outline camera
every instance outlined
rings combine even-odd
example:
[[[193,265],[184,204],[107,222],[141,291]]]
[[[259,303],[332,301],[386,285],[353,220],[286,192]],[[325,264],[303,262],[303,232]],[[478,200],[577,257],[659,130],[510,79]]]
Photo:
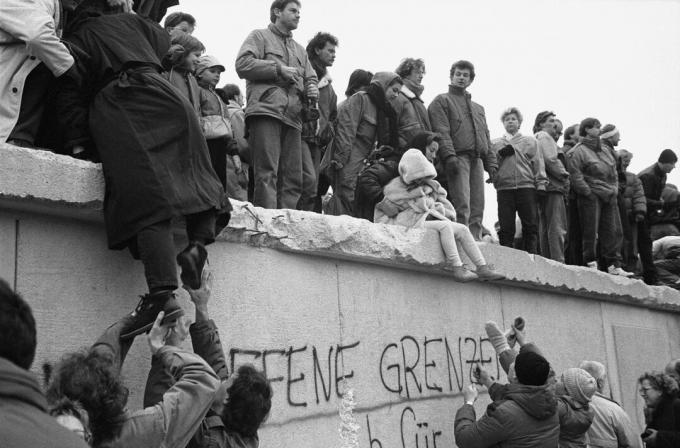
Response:
[[[320,117],[320,113],[318,107],[317,100],[314,98],[308,98],[303,100],[302,117],[303,122],[310,122],[317,121]]]

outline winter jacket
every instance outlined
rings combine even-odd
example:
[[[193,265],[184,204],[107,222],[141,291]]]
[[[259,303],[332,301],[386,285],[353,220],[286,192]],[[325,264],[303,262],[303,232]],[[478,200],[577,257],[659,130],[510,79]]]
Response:
[[[67,430],[57,423],[55,419],[47,413],[47,402],[33,374],[4,358],[0,358],[0,447],[9,448],[87,448],[87,444],[72,432]]]
[[[494,180],[494,187],[498,190],[511,190],[523,188],[534,188],[538,190],[545,190],[548,180],[546,176],[542,153],[538,150],[537,143],[535,138],[517,133],[509,139],[507,135],[492,141],[492,149],[498,161],[498,171]],[[508,145],[512,145],[514,152],[511,156],[502,156],[497,152]]]
[[[437,171],[418,149],[411,149],[404,154],[399,164],[399,170],[400,176],[395,178],[386,185],[383,191],[384,199],[375,206],[374,222],[379,223],[405,226],[409,228],[422,226],[423,222],[430,216],[437,219],[455,221],[455,210],[450,202],[446,199],[447,193],[435,179]],[[421,185],[415,185],[413,181],[425,178],[430,179]]]
[[[238,143],[234,137],[231,125],[231,121],[228,116],[227,111],[227,107],[219,96],[212,87],[205,87],[201,86],[199,91],[200,95],[200,117],[215,116],[221,116],[224,118],[228,128],[228,134],[222,138],[226,147],[226,154],[231,156],[240,154]]]
[[[549,181],[546,190],[550,192],[558,192],[563,194],[567,194],[570,186],[569,177],[569,173],[566,167],[566,160],[563,154],[553,138],[546,131],[539,131],[535,136],[539,150],[543,157],[547,177]]]
[[[303,124],[303,129],[302,136],[304,140],[319,148],[324,149],[331,142],[334,135],[334,128],[338,113],[337,102],[337,96],[332,85],[332,79],[327,72],[321,79],[318,84],[319,92],[319,97],[317,106],[319,111],[319,119],[315,122],[307,122]]]
[[[557,405],[560,426],[559,441],[559,448],[586,448],[586,434],[592,423],[594,415],[588,404],[583,404],[578,402],[571,397],[566,395],[561,395],[557,397]]]
[[[647,428],[657,430],[657,436],[655,445],[647,443],[647,448],[676,448],[680,446],[680,398],[673,398],[664,396],[651,414],[651,419],[648,421]]]
[[[507,386],[506,396],[504,400],[490,404],[485,414],[477,422],[474,407],[468,404],[463,405],[458,411],[455,418],[455,437],[456,445],[461,448],[480,448],[489,447],[512,448],[553,448],[557,446],[559,434],[559,422],[556,410],[556,399],[553,388],[549,386],[527,386],[519,384],[512,384]]]
[[[245,112],[246,116],[270,116],[300,131],[302,127],[301,113],[304,95],[307,86],[318,82],[316,74],[311,65],[304,47],[293,40],[291,33],[285,34],[270,23],[268,28],[252,31],[241,46],[235,64],[236,71],[240,78],[246,79],[247,103]],[[282,66],[292,67],[296,69],[299,76],[293,85],[280,76]]]
[[[633,173],[625,172],[625,186],[623,190],[623,197],[625,206],[628,216],[636,214],[641,214],[646,215],[647,209],[646,200],[642,184],[639,178]]]
[[[393,151],[391,154],[374,163],[362,171],[357,179],[357,183],[355,191],[355,203],[354,207],[355,217],[366,219],[372,222],[374,217],[375,206],[384,198],[383,189],[389,182],[399,176],[398,166],[400,155],[397,151]]]
[[[226,113],[227,117],[230,121],[233,135],[237,143],[241,159],[248,163],[251,163],[251,157],[250,157],[248,140],[245,136],[245,114],[242,107],[234,100],[230,100],[227,106]]]
[[[616,168],[616,160],[612,153],[601,147],[592,150],[591,147],[595,147],[596,143],[594,141],[589,143],[591,148],[582,142],[575,146],[569,153],[568,164],[572,185],[577,194],[581,196],[588,196],[592,193],[599,197],[603,202],[610,202],[616,199],[618,188],[618,178]]]
[[[475,155],[483,160],[485,170],[491,174],[496,171],[498,167],[495,154],[491,149],[490,137],[486,121],[484,108],[471,100],[470,94],[453,86],[449,86],[449,92],[437,96],[428,107],[428,112],[433,132],[441,133],[441,139],[439,151],[439,158],[445,163],[455,155],[471,154]]]
[[[415,93],[405,85],[403,85],[399,94],[396,98],[390,102],[397,115],[399,127],[399,145],[400,149],[407,149],[408,144],[414,136],[423,131],[430,131],[431,127],[427,110],[422,99]]]
[[[201,89],[198,84],[197,80],[193,74],[184,70],[175,68],[171,68],[170,70],[162,73],[162,76],[166,79],[176,88],[180,91],[185,98],[189,100],[199,118],[201,115],[201,108],[202,96]]]
[[[641,448],[641,441],[639,435],[635,432],[631,422],[625,411],[614,401],[598,393],[591,398],[590,407],[594,413],[593,421],[587,433],[589,448]]]
[[[647,209],[648,214],[651,214],[658,210],[663,209],[664,204],[661,199],[666,183],[667,175],[659,167],[657,163],[638,173],[638,177],[642,183],[643,188],[646,199]]]
[[[61,19],[61,8],[59,0],[36,0],[29,2],[22,0],[1,0],[0,6],[0,142],[5,142],[17,123],[26,79],[33,69],[43,62],[56,77],[62,76],[75,62],[65,45],[60,41]]]
[[[164,393],[160,402],[152,406],[138,411],[126,413],[119,436],[108,445],[112,448],[144,448],[185,447],[202,422],[212,403],[219,384],[219,379],[210,366],[198,355],[170,346],[164,346],[156,353],[165,368],[178,381]]]

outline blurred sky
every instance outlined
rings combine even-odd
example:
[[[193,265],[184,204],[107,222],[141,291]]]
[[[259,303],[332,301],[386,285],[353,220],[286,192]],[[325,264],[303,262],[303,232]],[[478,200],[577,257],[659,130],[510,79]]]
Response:
[[[317,31],[331,32],[340,39],[335,65],[330,70],[339,99],[343,99],[349,75],[356,67],[375,71],[394,70],[403,57],[424,58],[426,66],[424,99],[427,105],[434,96],[447,90],[450,65],[457,59],[467,59],[474,63],[477,76],[469,90],[474,100],[484,106],[492,138],[500,136],[503,131],[499,117],[503,108],[517,106],[526,118],[521,131],[530,135],[536,113],[552,109],[567,127],[588,116],[597,117],[603,124],[614,123],[620,129],[622,138],[619,148],[629,149],[634,155],[630,170],[637,172],[652,164],[664,148],[680,149],[680,0],[423,0],[419,1],[387,0],[302,0],[300,25],[293,37],[304,46]],[[194,35],[227,67],[220,83],[234,82],[245,87],[234,71],[234,61],[241,44],[250,31],[268,26],[271,0],[181,0],[181,5],[168,10],[189,12],[196,17],[198,25]],[[495,189],[487,185],[484,224],[491,229],[497,217]],[[671,175],[668,181],[680,185],[680,165]]]

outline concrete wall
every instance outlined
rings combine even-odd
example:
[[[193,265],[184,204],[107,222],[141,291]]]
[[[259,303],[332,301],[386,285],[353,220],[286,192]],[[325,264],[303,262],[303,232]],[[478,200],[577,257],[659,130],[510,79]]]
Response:
[[[483,254],[509,279],[498,283],[456,283],[442,267],[443,259],[435,234],[370,224],[364,221],[283,210],[263,210],[238,202],[230,226],[209,250],[216,281],[210,310],[219,326],[230,366],[249,361],[266,370],[275,391],[272,415],[261,433],[263,446],[291,447],[342,446],[340,408],[342,393],[353,392],[359,447],[453,447],[453,415],[462,402],[461,389],[471,381],[471,364],[481,362],[497,376],[502,376],[493,349],[484,336],[484,323],[490,319],[507,326],[516,315],[526,318],[528,337],[540,345],[558,373],[584,359],[601,360],[609,369],[613,397],[621,402],[638,425],[642,425],[641,403],[636,393],[635,380],[644,370],[659,369],[672,357],[680,357],[680,295],[673,290],[559,264],[510,249],[482,245]],[[0,277],[7,279],[31,303],[38,323],[39,341],[35,370],[45,361],[54,361],[66,351],[86,346],[114,319],[132,309],[145,288],[141,264],[132,260],[127,253],[107,251],[100,215],[101,179],[97,166],[49,154],[0,145]],[[137,409],[150,359],[144,338],[138,338],[123,372],[132,391],[130,406]],[[485,393],[477,403],[478,415],[489,402]],[[191,315],[189,299],[182,291],[179,299]],[[178,249],[184,243],[178,234]]]

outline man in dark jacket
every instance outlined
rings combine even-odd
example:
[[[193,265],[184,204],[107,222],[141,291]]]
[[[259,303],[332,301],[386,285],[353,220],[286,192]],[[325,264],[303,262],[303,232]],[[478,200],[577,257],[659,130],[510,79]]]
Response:
[[[642,171],[638,175],[643,187],[647,205],[647,212],[646,219],[638,223],[638,250],[643,266],[643,278],[646,284],[656,284],[658,280],[656,269],[653,268],[652,245],[650,226],[653,223],[656,216],[663,212],[665,203],[661,197],[666,183],[667,174],[673,170],[678,159],[676,154],[670,149],[665,149],[661,153],[656,163]]]
[[[495,154],[491,149],[490,138],[483,107],[472,101],[467,89],[475,78],[474,66],[469,61],[458,61],[453,64],[450,71],[451,82],[448,92],[437,96],[428,107],[428,113],[433,131],[442,135],[440,159],[444,165],[448,180],[449,194],[455,208],[457,222],[467,225],[476,240],[482,240],[482,222],[484,207],[484,169],[488,172],[491,179],[495,178],[498,167]]]
[[[318,119],[304,122],[302,130],[302,160],[303,164],[302,173],[302,194],[298,206],[301,210],[321,212],[321,196],[328,190],[329,184],[327,179],[320,179],[319,166],[323,155],[328,145],[332,140],[334,129],[334,123],[337,117],[337,98],[328,69],[334,63],[338,38],[328,33],[319,32],[309,42],[306,49],[310,62],[316,73],[318,80],[319,97],[317,106],[319,115]]]
[[[0,444],[4,448],[84,448],[88,446],[83,439],[62,427],[47,412],[47,402],[36,379],[29,370],[34,358],[36,345],[36,334],[35,321],[29,306],[19,295],[14,293],[6,282],[0,279],[0,404]]]
[[[463,390],[465,403],[458,411],[455,418],[455,438],[457,446],[464,448],[497,446],[502,447],[533,447],[540,448],[557,446],[559,435],[559,420],[556,412],[557,404],[554,389],[546,384],[550,371],[550,365],[544,357],[533,351],[524,351],[516,356],[514,367],[517,383],[506,386],[503,400],[495,402],[488,406],[486,413],[477,421],[473,405],[478,395],[477,386],[471,385]]]
[[[302,192],[302,164],[301,135],[303,102],[318,98],[317,77],[311,65],[305,49],[292,39],[292,31],[297,29],[300,16],[300,3],[295,0],[275,0],[270,9],[270,23],[268,28],[252,31],[242,45],[234,66],[239,77],[246,80],[247,95],[246,118],[254,172],[254,204],[266,208],[296,208]]]

